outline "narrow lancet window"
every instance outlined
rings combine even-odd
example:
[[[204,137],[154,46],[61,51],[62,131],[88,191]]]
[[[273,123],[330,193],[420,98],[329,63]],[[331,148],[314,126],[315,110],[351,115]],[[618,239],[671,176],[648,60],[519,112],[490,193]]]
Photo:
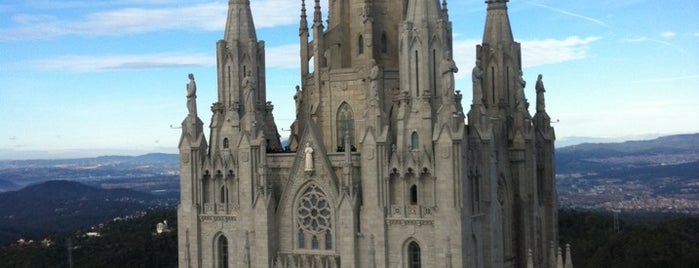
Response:
[[[219,255],[218,262],[218,267],[221,268],[227,268],[229,267],[228,262],[228,242],[226,237],[224,236],[220,236],[218,240],[218,257]]]
[[[338,110],[337,117],[337,146],[344,150],[351,150],[351,148],[344,148],[345,144],[344,139],[348,135],[350,145],[354,145],[354,141],[353,137],[354,133],[354,124],[353,113],[350,105],[345,102],[340,105]]]

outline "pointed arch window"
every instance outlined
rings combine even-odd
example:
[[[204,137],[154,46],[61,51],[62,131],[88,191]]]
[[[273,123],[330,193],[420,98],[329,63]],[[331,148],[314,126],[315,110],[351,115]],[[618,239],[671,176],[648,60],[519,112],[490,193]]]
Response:
[[[223,148],[225,149],[229,148],[229,142],[228,138],[224,138],[223,143]]]
[[[344,140],[346,135],[349,135],[349,142],[352,147],[354,145],[354,141],[353,137],[354,133],[354,122],[352,109],[348,103],[344,102],[340,105],[337,114],[337,144],[339,148],[345,145]],[[350,148],[342,148],[345,149],[352,149]]]
[[[359,35],[358,39],[357,48],[358,55],[360,55],[364,53],[364,40],[362,35]]]
[[[421,266],[420,252],[420,248],[418,244],[414,241],[413,241],[409,243],[408,248],[408,255],[408,267],[411,268],[420,268]]]
[[[410,188],[410,204],[413,205],[417,205],[418,201],[418,194],[417,185],[413,184]]]
[[[329,230],[327,230],[325,236],[325,249],[327,250],[331,250],[332,248],[332,235]]]
[[[388,52],[388,48],[387,37],[385,32],[383,32],[381,36],[380,43],[380,48],[382,53],[386,53]]]
[[[417,132],[413,132],[411,136],[411,149],[414,150],[418,150],[419,148],[419,134],[418,136]]]
[[[324,249],[320,247],[323,245],[325,250],[332,249],[332,208],[325,195],[316,185],[311,185],[299,199],[296,211],[296,220],[298,228],[298,248],[302,249],[306,248],[306,241],[310,239],[310,249],[317,250]]]
[[[220,187],[220,203],[228,203],[229,199],[229,194],[228,187],[224,185]]]
[[[216,267],[223,268],[227,268],[229,267],[228,262],[229,264],[228,242],[227,238],[225,236],[221,235],[218,239],[217,243],[218,257],[218,266]]]
[[[211,197],[212,193],[209,191],[215,191],[212,189],[210,189],[212,184],[211,179],[212,181],[209,171],[205,171],[205,173],[202,180],[202,201],[205,203],[210,203],[214,202]]]

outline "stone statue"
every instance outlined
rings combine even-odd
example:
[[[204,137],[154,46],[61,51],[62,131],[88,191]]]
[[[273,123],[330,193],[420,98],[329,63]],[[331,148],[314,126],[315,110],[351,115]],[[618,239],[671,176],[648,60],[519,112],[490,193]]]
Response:
[[[370,82],[370,90],[371,98],[374,99],[378,99],[379,83],[380,70],[375,60],[373,58],[370,62],[371,67],[370,69],[368,78]]]
[[[526,86],[526,81],[524,80],[522,71],[520,69],[519,74],[519,83],[520,87],[516,88],[516,94],[515,99],[517,106],[518,109],[526,109],[525,104],[526,100],[525,99],[524,93],[524,89]]]
[[[454,91],[454,73],[458,73],[458,68],[453,60],[450,55],[450,51],[446,51],[445,56],[442,60],[440,65],[440,69],[442,76],[442,86],[444,91],[443,93],[444,97],[452,95]]]
[[[302,92],[299,85],[296,85],[295,90],[296,88],[296,91],[293,97],[295,102],[296,108],[296,115],[298,115],[301,107],[302,95],[301,97]]]
[[[306,148],[304,149],[305,157],[305,166],[304,170],[307,171],[312,171],[313,169],[313,154],[314,150],[313,149],[310,145],[311,144],[307,142],[306,144]]]
[[[481,64],[480,60],[476,60],[475,66],[474,67],[472,71],[473,93],[473,104],[483,104],[482,76],[483,74],[481,67]]]
[[[196,100],[196,84],[194,78],[194,76],[191,72],[188,76],[190,81],[187,85],[186,87],[187,95],[186,94],[187,100],[187,107],[189,114],[190,115],[194,115],[195,117],[197,113]]]
[[[539,112],[544,112],[545,110],[545,101],[544,94],[545,90],[544,85],[542,79],[542,74],[539,74],[537,80],[535,87],[537,96],[536,103],[536,111]]]
[[[253,80],[251,71],[247,71],[247,72],[241,83],[243,88],[245,104],[247,110],[250,111],[254,110],[254,97],[255,83]]]

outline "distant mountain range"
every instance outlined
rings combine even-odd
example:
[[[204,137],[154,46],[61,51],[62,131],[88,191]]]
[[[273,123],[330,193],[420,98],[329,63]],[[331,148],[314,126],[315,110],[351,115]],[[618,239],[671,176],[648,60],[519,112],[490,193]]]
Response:
[[[75,230],[110,221],[116,217],[123,217],[140,213],[149,210],[161,208],[172,208],[173,204],[163,201],[156,196],[142,192],[125,189],[103,189],[69,181],[49,181],[26,187],[18,191],[0,193],[0,244],[12,242],[20,238],[31,239],[39,239],[43,236],[53,232]]]
[[[11,191],[33,184],[51,180],[64,180],[77,181],[103,188],[125,188],[156,193],[175,193],[179,191],[179,157],[175,154],[154,153],[138,156],[104,156],[92,158],[37,160],[10,160],[0,161],[0,192]]]

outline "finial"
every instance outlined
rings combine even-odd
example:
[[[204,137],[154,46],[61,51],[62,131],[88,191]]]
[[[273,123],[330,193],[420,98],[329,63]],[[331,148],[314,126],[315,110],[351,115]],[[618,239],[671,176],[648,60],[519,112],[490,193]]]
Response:
[[[321,13],[320,0],[315,0],[314,11],[314,24],[322,24],[322,18]]]

